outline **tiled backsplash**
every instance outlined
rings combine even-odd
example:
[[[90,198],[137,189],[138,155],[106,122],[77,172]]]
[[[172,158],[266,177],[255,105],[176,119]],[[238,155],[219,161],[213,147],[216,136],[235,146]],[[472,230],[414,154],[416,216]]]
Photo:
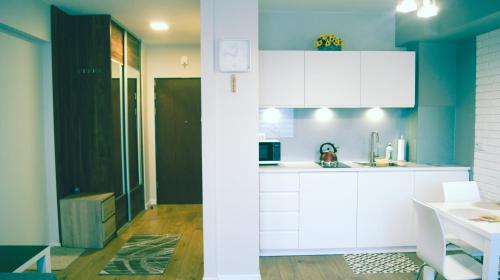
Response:
[[[409,119],[410,109],[382,109],[383,114],[379,115],[380,119],[373,119],[373,114],[368,114],[369,109],[274,109],[280,110],[282,118],[278,120],[274,119],[272,125],[266,124],[262,117],[264,113],[262,108],[260,127],[262,133],[266,133],[266,138],[279,138],[282,143],[282,161],[302,161],[317,160],[319,156],[319,146],[325,142],[331,142],[340,147],[338,154],[340,160],[368,160],[369,136],[371,131],[378,131],[380,135],[380,141],[378,149],[379,154],[383,156],[387,144],[391,141],[395,152],[397,139],[402,135],[407,138],[407,123]],[[287,137],[277,137],[277,133]]]

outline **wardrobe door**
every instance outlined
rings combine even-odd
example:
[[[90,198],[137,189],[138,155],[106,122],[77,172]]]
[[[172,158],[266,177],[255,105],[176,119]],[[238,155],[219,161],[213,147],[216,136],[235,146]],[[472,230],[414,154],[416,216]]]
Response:
[[[112,75],[111,80],[112,88],[111,92],[112,100],[112,151],[113,157],[112,159],[113,173],[117,180],[113,186],[113,190],[115,194],[116,214],[116,225],[118,229],[128,222],[129,218],[129,204],[128,191],[126,186],[123,182],[127,180],[123,176],[126,165],[126,161],[123,160],[124,158],[125,139],[122,137],[124,128],[123,124],[124,118],[122,113],[124,101],[123,93],[124,51],[124,30],[112,21],[110,26],[111,50],[111,71]],[[120,179],[118,184],[118,177]]]

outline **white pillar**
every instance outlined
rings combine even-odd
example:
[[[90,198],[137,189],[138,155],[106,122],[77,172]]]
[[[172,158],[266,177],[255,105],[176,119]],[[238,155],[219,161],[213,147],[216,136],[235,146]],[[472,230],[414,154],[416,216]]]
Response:
[[[259,264],[259,206],[258,169],[258,0],[201,0],[201,48],[202,70],[202,128],[203,172],[204,266],[204,279],[260,279]],[[230,73],[221,73],[216,70],[215,58],[216,42],[222,39],[248,39],[251,43],[251,72],[237,74],[237,93],[232,93],[230,86]]]

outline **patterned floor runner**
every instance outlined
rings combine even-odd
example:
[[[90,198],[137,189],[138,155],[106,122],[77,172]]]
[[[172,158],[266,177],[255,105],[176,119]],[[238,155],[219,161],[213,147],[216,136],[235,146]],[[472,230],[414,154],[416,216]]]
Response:
[[[418,270],[418,266],[405,255],[398,253],[380,253],[376,254],[352,254],[344,255],[344,258],[354,274],[365,274],[388,273],[413,273]]]
[[[131,237],[116,254],[113,258],[100,273],[102,275],[159,275],[163,274],[167,267],[169,261],[174,252],[180,238],[180,235],[163,235],[137,234]]]

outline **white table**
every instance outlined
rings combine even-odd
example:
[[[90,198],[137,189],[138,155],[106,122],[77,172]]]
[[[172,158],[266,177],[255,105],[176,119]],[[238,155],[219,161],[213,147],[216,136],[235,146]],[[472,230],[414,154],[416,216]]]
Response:
[[[500,205],[493,203],[489,204],[481,202],[482,203],[430,203],[427,204],[435,209],[440,217],[445,227],[446,232],[455,236],[475,247],[484,253],[483,264],[482,279],[489,280],[494,280],[498,279],[500,251],[500,223],[492,223],[480,221],[471,221],[470,218],[476,217],[482,214],[487,214],[500,216]]]
[[[34,264],[37,263],[37,271],[40,272],[47,273],[51,272],[50,250],[50,246],[29,246],[5,245],[7,246],[0,245],[0,272],[23,272]]]

